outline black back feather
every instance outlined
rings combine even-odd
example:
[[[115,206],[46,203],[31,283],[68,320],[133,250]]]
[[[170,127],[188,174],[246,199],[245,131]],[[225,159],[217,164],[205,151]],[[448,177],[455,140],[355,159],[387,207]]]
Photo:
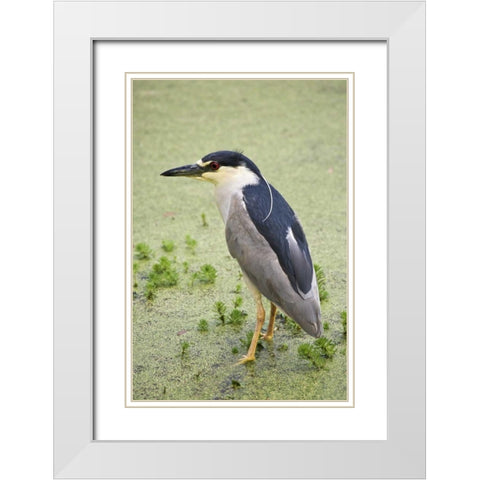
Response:
[[[243,191],[244,200],[248,212],[260,234],[265,238],[278,257],[279,263],[289,279],[290,283],[297,293],[299,288],[306,295],[311,288],[313,268],[306,238],[302,228],[293,210],[282,196],[274,187],[270,185],[273,201],[272,213],[268,215],[271,205],[270,193],[265,181],[261,180],[259,184],[244,186]],[[289,227],[292,232],[303,255],[301,259],[292,255],[288,244],[287,235]]]

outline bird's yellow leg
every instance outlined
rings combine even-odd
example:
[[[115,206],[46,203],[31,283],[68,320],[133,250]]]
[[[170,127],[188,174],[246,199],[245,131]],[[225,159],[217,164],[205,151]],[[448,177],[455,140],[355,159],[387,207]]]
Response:
[[[274,305],[271,301],[270,308],[270,317],[268,326],[267,331],[262,337],[263,339],[268,341],[272,340],[274,331],[274,326],[277,309],[276,305]]]
[[[256,326],[249,349],[248,350],[247,355],[243,356],[241,360],[236,364],[243,364],[255,360],[255,356],[256,348],[261,330],[265,319],[265,311],[263,307],[260,294],[256,295],[257,313],[257,319]]]

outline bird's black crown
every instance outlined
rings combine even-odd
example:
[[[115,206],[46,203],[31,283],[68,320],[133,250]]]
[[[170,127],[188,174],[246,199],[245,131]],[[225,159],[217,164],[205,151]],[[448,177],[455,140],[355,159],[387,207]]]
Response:
[[[232,151],[226,151],[219,151],[211,153],[207,155],[202,158],[202,162],[217,162],[220,166],[239,167],[243,166],[255,173],[260,177],[261,175],[260,171],[256,165],[247,157],[240,152]]]

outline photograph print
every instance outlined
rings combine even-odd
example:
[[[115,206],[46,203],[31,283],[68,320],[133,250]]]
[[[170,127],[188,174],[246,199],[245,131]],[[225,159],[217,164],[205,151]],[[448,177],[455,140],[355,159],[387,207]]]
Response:
[[[277,75],[223,76],[130,74],[129,83],[130,127],[131,141],[126,168],[130,191],[128,212],[131,227],[127,235],[128,294],[131,302],[127,312],[128,343],[127,348],[129,399],[132,405],[195,404],[243,406],[253,402],[281,402],[296,407],[307,401],[326,406],[351,400],[353,380],[352,296],[350,292],[353,210],[349,205],[353,180],[352,115],[353,75]]]

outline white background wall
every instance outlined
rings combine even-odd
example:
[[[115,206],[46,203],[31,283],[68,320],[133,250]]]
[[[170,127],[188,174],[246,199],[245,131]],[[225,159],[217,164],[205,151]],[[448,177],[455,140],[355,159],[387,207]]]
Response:
[[[478,383],[480,317],[476,303],[480,293],[479,216],[480,196],[479,112],[477,14],[474,0],[428,0],[427,5],[427,273],[427,326],[428,330],[427,401],[427,478],[431,480],[462,480],[479,478],[478,451],[479,416]],[[52,477],[52,131],[52,3],[48,0],[11,0],[3,4],[0,20],[1,47],[0,104],[0,193],[1,223],[0,244],[1,272],[0,383],[1,479],[48,479]]]

